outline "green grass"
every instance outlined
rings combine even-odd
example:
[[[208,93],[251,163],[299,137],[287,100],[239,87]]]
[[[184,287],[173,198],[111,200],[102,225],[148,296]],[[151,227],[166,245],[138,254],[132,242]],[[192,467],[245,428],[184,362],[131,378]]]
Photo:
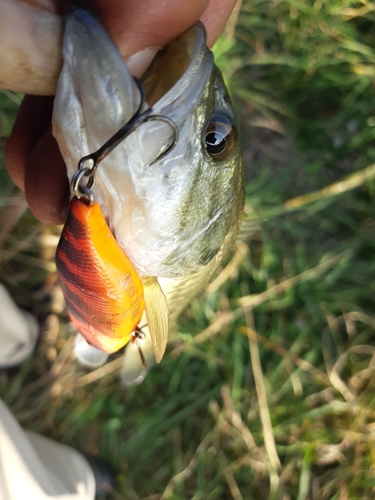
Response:
[[[375,399],[374,395],[375,369],[375,190],[374,169],[363,171],[375,162],[375,12],[372,2],[321,1],[244,1],[237,19],[230,24],[216,47],[217,61],[225,75],[239,114],[247,177],[247,217],[266,219],[261,228],[236,249],[234,265],[223,270],[201,299],[195,300],[181,318],[179,336],[158,368],[152,370],[142,385],[125,391],[118,382],[118,359],[97,372],[95,381],[68,359],[70,333],[54,276],[48,265],[52,261],[55,230],[36,223],[27,211],[9,231],[1,247],[0,280],[6,284],[21,305],[36,313],[42,324],[41,340],[35,356],[16,369],[0,372],[0,393],[23,426],[111,461],[119,470],[119,489],[114,499],[304,499],[367,499],[375,497]],[[9,95],[0,94],[0,137],[7,137],[16,107]],[[14,190],[1,169],[1,216],[14,203]]]

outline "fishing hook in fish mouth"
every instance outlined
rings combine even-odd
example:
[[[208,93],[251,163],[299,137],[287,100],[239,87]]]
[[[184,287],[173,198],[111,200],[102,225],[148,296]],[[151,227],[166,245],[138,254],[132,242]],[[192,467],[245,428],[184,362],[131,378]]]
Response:
[[[146,100],[144,88],[141,82],[136,77],[132,77],[137,85],[140,92],[140,103],[137,110],[131,119],[122,127],[102,146],[95,152],[81,158],[78,164],[78,168],[71,180],[71,188],[72,194],[78,198],[82,198],[92,205],[94,201],[92,190],[95,183],[95,173],[100,163],[123,141],[143,123],[154,121],[161,121],[169,125],[173,132],[173,140],[169,145],[151,164],[151,165],[165,156],[172,151],[178,141],[179,134],[177,126],[173,120],[163,115],[152,114],[153,109],[151,107],[142,112],[142,108]],[[81,183],[84,177],[88,178],[86,184]],[[85,166],[86,162],[90,162],[91,166]]]

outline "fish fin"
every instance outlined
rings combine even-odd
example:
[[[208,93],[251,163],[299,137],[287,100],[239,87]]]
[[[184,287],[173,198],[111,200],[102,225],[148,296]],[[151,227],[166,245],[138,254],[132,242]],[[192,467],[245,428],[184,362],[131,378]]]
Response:
[[[256,231],[260,229],[261,225],[266,219],[267,218],[253,218],[251,219],[244,219],[242,222],[239,233],[237,237],[237,242],[242,242],[251,237]]]
[[[188,306],[191,302],[193,298],[203,293],[204,289],[208,285],[213,274],[219,265],[221,258],[219,256],[213,258],[210,263],[196,272],[189,275],[173,279],[167,278],[159,278],[159,282],[168,300],[169,312],[169,337],[171,340],[177,329],[177,321],[180,315]]]
[[[168,319],[169,313],[167,301],[158,281],[157,278],[151,277],[142,278],[144,290],[145,306],[148,327],[152,341],[156,360],[158,364],[161,360],[165,352],[168,340]]]

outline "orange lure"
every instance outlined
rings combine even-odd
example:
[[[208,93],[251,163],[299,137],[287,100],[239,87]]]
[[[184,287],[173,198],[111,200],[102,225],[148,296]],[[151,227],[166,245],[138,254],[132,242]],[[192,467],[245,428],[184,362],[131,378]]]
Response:
[[[145,307],[143,287],[140,278],[126,255],[117,243],[106,222],[97,201],[91,205],[73,196],[66,222],[56,250],[56,267],[71,320],[88,343],[106,352],[115,352],[127,343],[132,337],[132,333],[138,325]]]

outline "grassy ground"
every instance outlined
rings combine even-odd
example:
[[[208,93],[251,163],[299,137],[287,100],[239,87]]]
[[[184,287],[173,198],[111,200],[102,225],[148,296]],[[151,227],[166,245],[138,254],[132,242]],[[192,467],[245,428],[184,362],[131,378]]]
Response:
[[[125,391],[118,382],[119,359],[90,374],[78,369],[69,359],[70,335],[51,261],[58,231],[36,223],[1,169],[0,276],[21,305],[37,313],[43,329],[36,356],[17,369],[0,372],[0,393],[24,426],[111,461],[119,469],[119,488],[113,499],[309,499],[375,499],[375,334],[375,166],[375,4],[366,1],[324,0],[244,1],[216,47],[217,61],[225,74],[239,114],[247,177],[247,218],[264,221],[261,228],[234,250],[231,261],[208,288],[203,299],[194,301],[181,319],[179,339],[170,348],[160,367],[152,371],[142,385]],[[0,136],[5,138],[9,132],[18,96],[0,94]]]

